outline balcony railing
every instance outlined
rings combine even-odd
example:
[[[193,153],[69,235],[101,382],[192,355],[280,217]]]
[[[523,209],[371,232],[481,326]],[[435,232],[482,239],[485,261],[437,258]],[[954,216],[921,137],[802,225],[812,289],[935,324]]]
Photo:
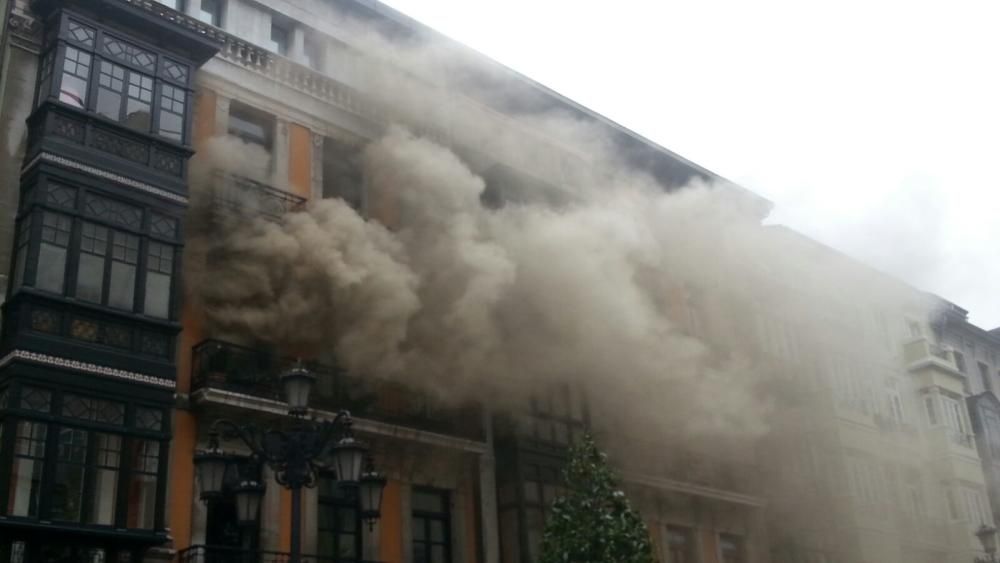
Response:
[[[270,186],[248,178],[216,172],[212,194],[213,208],[223,209],[240,214],[256,215],[271,219],[277,219],[287,213],[301,208],[306,202],[305,198]]]
[[[310,403],[314,408],[331,411],[348,409],[357,417],[475,440],[482,440],[481,412],[478,407],[453,408],[437,405],[426,395],[397,383],[353,376],[336,367],[311,362],[308,366],[318,377]],[[217,340],[206,340],[193,348],[192,377],[194,389],[207,388],[220,389],[268,399],[282,400],[278,375],[293,364],[294,359],[258,349],[245,347]]]
[[[178,563],[289,563],[291,555],[287,552],[248,550],[232,547],[196,545],[177,552]],[[301,563],[380,563],[375,561],[319,555],[301,555]]]

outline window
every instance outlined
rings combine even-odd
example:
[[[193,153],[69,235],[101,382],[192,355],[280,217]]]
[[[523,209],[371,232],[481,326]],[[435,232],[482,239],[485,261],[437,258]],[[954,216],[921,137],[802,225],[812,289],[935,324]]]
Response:
[[[930,395],[924,397],[925,409],[927,413],[929,425],[933,426],[938,424],[938,420],[936,408],[936,403],[934,397]]]
[[[913,337],[922,337],[922,329],[919,323],[915,320],[911,319],[907,319],[907,324],[910,336]]]
[[[57,293],[62,293],[64,289],[66,262],[71,233],[72,219],[65,215],[44,211],[42,215],[42,225],[36,275],[35,286],[41,289]]]
[[[336,560],[359,560],[362,556],[362,543],[360,514],[355,492],[349,488],[339,486],[335,478],[328,476],[324,476],[320,478],[319,489],[318,532],[318,556],[325,558],[332,558]]]
[[[184,89],[163,83],[161,93],[158,133],[162,136],[181,142],[183,141],[187,93]]]
[[[38,104],[54,95],[63,103],[80,109],[92,111],[143,133],[153,132],[183,143],[189,92],[186,88],[191,66],[160,55],[152,50],[80,22],[65,15],[66,21],[58,45],[42,57],[38,78]],[[206,0],[207,9],[222,7],[218,1]],[[172,6],[181,4],[176,0],[164,4]],[[154,129],[154,114],[158,124]],[[59,83],[52,86],[53,78]]]
[[[258,145],[269,152],[273,149],[274,127],[274,118],[250,107],[236,103],[232,103],[230,108],[229,123],[229,133],[240,138],[246,142]]]
[[[272,20],[270,34],[270,43],[268,46],[269,49],[283,56],[287,56],[289,48],[291,35],[289,28],[278,22]]]
[[[737,535],[722,533],[719,538],[720,563],[742,563],[745,561],[743,539]]]
[[[324,55],[324,49],[325,45],[323,41],[320,37],[310,35],[306,35],[305,39],[304,52],[307,66],[320,71],[323,67]]]
[[[157,411],[162,419],[163,410],[150,407],[129,405],[122,401],[101,399],[18,384],[16,411],[0,412],[0,416],[12,422],[16,432],[12,452],[0,452],[0,458],[11,461],[7,504],[0,508],[6,515],[64,522],[106,526],[150,528],[161,524],[155,520],[162,507],[157,503],[162,468],[158,459],[167,437],[151,438],[152,429],[140,427],[138,420],[142,411]],[[128,496],[128,512],[120,511],[119,495],[124,490]],[[134,430],[126,426],[128,409],[133,409],[135,422]],[[128,466],[123,465],[125,451],[132,451],[131,457],[138,461]],[[34,420],[34,416],[45,416],[46,420]],[[146,437],[134,436],[140,430]],[[162,426],[154,431],[162,435]],[[1,405],[4,410],[15,405]]]
[[[966,367],[964,355],[957,350],[953,352],[956,364],[956,366],[961,373],[966,373]]]
[[[967,434],[967,425],[962,401],[953,397],[942,395],[941,400],[944,420],[944,424],[955,432],[963,435]]]
[[[160,465],[161,442],[153,440],[136,440],[133,444],[132,460],[130,464],[131,474],[128,486],[129,528],[153,529],[156,523],[157,511],[157,484]]]
[[[961,509],[959,515],[959,519],[964,519],[977,527],[981,525],[991,525],[992,519],[990,515],[990,510],[982,492],[976,488],[966,486],[962,486],[959,493],[961,505]]]
[[[989,366],[983,362],[978,362],[979,372],[980,370],[980,376],[984,391],[993,392],[993,387]]]
[[[846,460],[846,465],[848,476],[849,491],[855,498],[858,505],[872,505],[884,503],[886,499],[886,482],[879,466],[870,459],[855,455],[849,455]]]
[[[222,21],[222,0],[202,0],[200,10],[198,14],[198,18],[205,23],[218,27],[221,27]]]
[[[97,112],[111,119],[122,122],[127,126],[140,131],[149,131],[151,123],[151,112],[153,93],[153,77],[128,69],[121,65],[101,60],[98,75]]]
[[[157,242],[148,242],[145,303],[144,312],[148,315],[163,318],[168,318],[170,313],[171,289],[173,274],[174,250],[172,246]]]
[[[668,526],[666,532],[667,563],[695,563],[693,532],[690,528],[674,526]]]
[[[429,489],[420,489],[416,488],[412,491],[411,502],[412,510],[411,523],[413,558],[413,563],[450,563],[450,513],[449,498],[446,492]]]
[[[886,392],[888,415],[895,422],[901,424],[905,422],[902,396],[899,389],[899,383],[894,380],[888,380]]]
[[[88,83],[91,67],[92,55],[76,48],[67,46],[64,54],[62,78],[61,77],[59,100],[75,107],[86,108]]]
[[[146,212],[143,208],[84,191],[81,212],[94,221],[45,210],[22,218],[19,226],[15,262],[15,282],[80,300],[130,312],[137,312],[160,318],[170,318],[176,246],[148,238],[143,229],[158,237],[176,237],[177,220],[151,212],[148,227],[144,219]],[[41,222],[37,254],[33,254],[30,234],[32,222]],[[136,303],[140,285],[145,288],[143,301]],[[140,258],[145,244],[145,268],[140,271]],[[73,272],[68,272],[67,264],[73,264]],[[74,242],[72,235],[75,229],[78,234]]]
[[[354,209],[360,211],[364,209],[364,195],[360,148],[334,138],[328,137],[324,139],[322,169],[323,198],[341,198]]]
[[[13,466],[11,471],[9,501],[6,514],[16,516],[38,517],[39,501],[42,485],[42,474],[44,463],[47,426],[41,422],[19,421],[15,425],[16,433],[15,438]]]

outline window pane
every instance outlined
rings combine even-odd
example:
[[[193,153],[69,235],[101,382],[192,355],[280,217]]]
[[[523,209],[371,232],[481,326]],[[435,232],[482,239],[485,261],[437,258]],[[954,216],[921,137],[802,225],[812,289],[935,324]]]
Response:
[[[113,307],[129,310],[133,308],[136,276],[136,267],[122,262],[113,261],[111,267],[111,276],[109,292],[109,305]]]
[[[137,440],[134,445],[132,464],[132,474],[129,487],[129,527],[150,529],[155,526],[157,475],[159,467],[159,457],[160,443],[152,440]]]
[[[60,90],[60,101],[78,108],[82,108],[86,106],[88,80],[92,58],[90,54],[67,46],[65,52]]]
[[[169,318],[170,284],[170,276],[153,272],[148,272],[147,274],[144,312],[147,315],[163,318]]]
[[[201,9],[198,16],[200,20],[211,25],[220,26],[221,20],[221,0],[202,0]]]
[[[134,72],[128,72],[128,91],[126,109],[125,124],[134,129],[142,131],[149,131],[151,124],[151,105],[153,90],[153,78]]]
[[[39,255],[35,286],[41,289],[57,293],[62,293],[64,289],[65,268],[67,251],[63,248],[41,242],[39,249]]]
[[[101,295],[103,286],[104,260],[103,256],[97,256],[86,253],[81,253],[80,258],[76,294],[77,298],[97,303],[101,303]]]
[[[16,429],[14,457],[9,487],[9,501],[6,513],[16,516],[37,516],[41,485],[44,453],[47,434],[47,428],[44,424],[26,421],[18,421]]]
[[[96,455],[92,494],[93,504],[87,519],[89,523],[110,525],[114,523],[114,514],[117,495],[118,468],[120,463],[121,445],[121,437],[116,435],[100,433],[94,435],[96,440]]]
[[[430,522],[430,540],[436,542],[443,542],[445,537],[444,527],[444,523],[439,520],[434,520]]]
[[[52,504],[51,508],[53,519],[76,522],[80,521],[82,514],[82,508],[88,433],[78,429],[63,428],[59,431],[56,469],[51,494]]]
[[[122,96],[125,84],[125,68],[106,61],[100,61],[99,85],[97,103],[97,113],[118,121],[121,117]]]
[[[431,563],[445,563],[447,562],[445,546],[439,545],[433,545],[431,549]]]

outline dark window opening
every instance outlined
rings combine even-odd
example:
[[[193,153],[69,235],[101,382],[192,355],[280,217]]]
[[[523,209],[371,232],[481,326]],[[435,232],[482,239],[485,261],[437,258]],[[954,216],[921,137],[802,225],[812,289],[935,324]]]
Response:
[[[744,563],[745,559],[744,554],[744,547],[742,538],[736,535],[723,533],[719,537],[719,548],[721,559],[721,563]]]
[[[270,42],[269,46],[270,50],[283,56],[287,56],[289,49],[291,37],[291,30],[285,25],[276,21],[272,21],[270,33]]]
[[[362,529],[357,497],[354,490],[339,486],[336,479],[330,476],[322,476],[319,485],[318,528],[318,557],[331,558],[335,560],[360,560],[362,556]]]
[[[361,148],[334,138],[327,137],[324,141],[323,150],[323,171],[322,194],[324,198],[340,198],[357,211],[362,212],[365,206],[361,156]]]
[[[978,362],[978,366],[979,368],[981,381],[985,391],[993,392],[993,383],[991,379],[991,375],[989,366],[982,362]]]
[[[222,23],[222,0],[202,0],[198,18],[205,23],[218,27],[221,27]]]
[[[666,532],[666,541],[668,558],[666,563],[694,563],[695,560],[694,539],[693,531],[689,528],[676,526],[668,526]]]
[[[954,355],[956,366],[960,372],[964,374],[967,373],[966,369],[966,365],[964,355],[960,352],[954,350]]]
[[[412,512],[411,519],[411,524],[413,563],[450,563],[451,559],[450,538],[450,500],[447,492],[430,489],[414,488],[412,492],[411,501]]]

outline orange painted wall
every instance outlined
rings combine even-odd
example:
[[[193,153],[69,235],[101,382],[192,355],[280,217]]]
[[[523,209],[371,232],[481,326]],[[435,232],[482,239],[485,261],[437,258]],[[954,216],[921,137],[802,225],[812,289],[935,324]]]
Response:
[[[312,190],[312,154],[311,133],[309,129],[303,126],[294,123],[289,125],[289,180],[290,191],[303,198],[310,199]]]
[[[464,510],[466,536],[465,540],[466,550],[464,561],[471,563],[479,562],[477,545],[478,547],[479,538],[477,522],[477,505],[474,490],[472,486],[468,487],[464,496],[466,500]]]
[[[284,551],[289,551],[291,547],[291,515],[292,511],[291,490],[282,487],[280,491],[280,499],[279,540],[279,550]]]
[[[169,524],[174,541],[173,548],[183,549],[191,545],[191,521],[194,492],[194,472],[193,461],[197,440],[197,420],[193,413],[183,410],[175,410],[173,417],[173,435],[171,443],[169,492]],[[185,303],[181,313],[182,330],[177,340],[177,393],[190,393],[191,377],[191,348],[203,338],[202,321],[201,316]],[[196,150],[203,142],[215,133],[216,94],[209,90],[199,90],[195,98],[192,143]]]
[[[386,485],[383,495],[381,517],[378,524],[380,531],[379,560],[385,563],[403,563],[402,528],[401,483],[391,479]]]
[[[714,530],[706,529],[702,531],[703,559],[704,563],[719,563],[719,554],[717,536],[716,532]]]

